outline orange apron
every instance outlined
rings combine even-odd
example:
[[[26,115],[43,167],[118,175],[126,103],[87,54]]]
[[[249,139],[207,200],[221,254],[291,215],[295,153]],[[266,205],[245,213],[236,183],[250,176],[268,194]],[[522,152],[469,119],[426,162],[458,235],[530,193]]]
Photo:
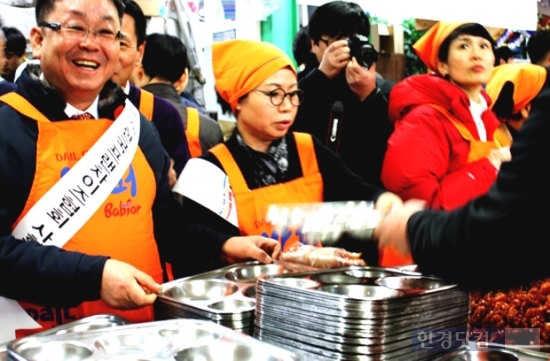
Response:
[[[471,163],[488,156],[492,149],[496,149],[502,147],[509,147],[511,144],[511,137],[504,125],[495,130],[492,141],[485,141],[477,140],[463,124],[442,107],[436,105],[430,104],[430,106],[437,110],[447,118],[455,127],[464,139],[470,143],[470,147],[467,160],[467,163]],[[381,253],[380,265],[384,267],[388,267],[412,264],[414,260],[409,256],[403,256],[392,247],[390,246],[383,249]]]
[[[139,110],[145,117],[147,120],[152,121],[154,106],[154,95],[151,93],[142,89],[140,89],[140,95]]]
[[[221,163],[229,179],[235,198],[240,232],[242,236],[253,235],[260,235],[278,240],[281,244],[283,251],[287,251],[290,247],[299,243],[309,243],[320,246],[320,242],[313,240],[308,241],[299,229],[280,229],[266,221],[268,205],[286,203],[307,203],[323,201],[323,186],[322,177],[319,171],[311,134],[293,133],[296,141],[303,176],[287,182],[250,190],[237,164],[225,144],[218,144],[210,150]]]
[[[153,277],[156,282],[162,282],[162,270],[153,230],[152,206],[156,192],[156,183],[154,175],[142,151],[138,148],[130,166],[121,180],[99,209],[63,248],[70,251],[76,251],[92,255],[104,255],[130,264]],[[16,96],[1,100],[22,114],[35,120],[38,126],[36,169],[34,181],[24,209],[12,227],[12,230],[38,200],[59,180],[62,175],[78,161],[109,127],[112,123],[110,119],[87,120],[72,120],[51,122],[27,101],[13,92]],[[152,306],[134,310],[114,310],[100,300],[91,302],[85,302],[78,306],[69,308],[49,307],[23,302],[18,303],[44,328],[32,330],[17,330],[17,338],[48,329],[87,316],[106,313],[119,315],[133,322],[145,322],[154,320]],[[100,178],[95,180],[99,185]]]
[[[187,107],[187,126],[185,131],[188,143],[190,154],[193,159],[202,155],[202,151],[199,134],[200,130],[200,124],[199,113],[197,109],[191,107]]]

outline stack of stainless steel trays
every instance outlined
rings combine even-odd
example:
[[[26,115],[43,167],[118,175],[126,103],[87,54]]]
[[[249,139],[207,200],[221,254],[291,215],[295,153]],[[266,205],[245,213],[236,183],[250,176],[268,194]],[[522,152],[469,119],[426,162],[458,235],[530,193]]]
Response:
[[[118,316],[112,315],[95,315],[75,321],[38,333],[33,336],[35,338],[53,335],[59,335],[92,330],[104,329],[129,324],[130,322]],[[0,345],[0,361],[7,361],[7,347],[8,343]]]
[[[293,353],[265,343],[217,324],[208,321],[186,319],[188,320],[171,320],[121,326],[116,328],[42,337],[28,337],[14,342],[7,347],[10,360],[19,361],[108,361],[158,361],[162,360],[191,361],[298,361],[303,359]]]
[[[413,330],[441,328],[467,328],[469,308],[469,293],[441,280],[395,269],[371,267],[349,267],[335,270],[306,272],[265,277],[258,280],[255,336],[264,341],[283,346],[317,360],[420,360],[434,358],[434,352],[413,351],[413,345],[418,346],[419,342],[413,342]]]
[[[256,262],[248,262],[230,266],[210,272],[170,282],[163,285],[163,291],[159,294],[154,306],[156,320],[179,318],[193,318],[210,320],[240,332],[252,335],[254,326],[254,313],[256,305],[256,279],[261,276],[282,274],[290,271],[286,267],[276,264],[263,265]]]

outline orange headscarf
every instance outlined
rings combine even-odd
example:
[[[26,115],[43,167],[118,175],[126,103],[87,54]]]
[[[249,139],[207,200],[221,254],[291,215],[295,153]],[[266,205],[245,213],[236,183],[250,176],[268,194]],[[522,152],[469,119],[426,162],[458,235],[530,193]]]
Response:
[[[492,78],[487,84],[486,91],[493,101],[492,109],[499,117],[508,118],[517,113],[534,99],[538,94],[544,85],[547,75],[546,69],[540,66],[528,63],[513,63],[500,65],[494,68]]]
[[[216,85],[216,89],[222,98],[229,103],[234,111],[240,98],[256,88],[274,73],[283,68],[288,67],[296,74],[294,66],[291,60],[283,51],[272,44],[258,41],[240,40],[231,40],[222,42],[215,43],[212,48],[212,56],[213,68]]]
[[[438,22],[427,31],[413,46],[414,49],[419,57],[430,70],[434,72],[439,73],[437,66],[439,62],[438,54],[441,46],[447,37],[455,30],[462,25],[467,24],[467,22]]]

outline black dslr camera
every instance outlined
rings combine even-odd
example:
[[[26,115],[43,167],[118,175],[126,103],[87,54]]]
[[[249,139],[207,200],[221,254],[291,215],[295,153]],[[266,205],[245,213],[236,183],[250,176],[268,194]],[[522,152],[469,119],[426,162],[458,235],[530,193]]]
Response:
[[[373,46],[369,44],[368,38],[362,35],[354,35],[348,39],[348,46],[350,49],[350,58],[355,57],[358,63],[362,66],[368,68],[378,60],[378,53]]]

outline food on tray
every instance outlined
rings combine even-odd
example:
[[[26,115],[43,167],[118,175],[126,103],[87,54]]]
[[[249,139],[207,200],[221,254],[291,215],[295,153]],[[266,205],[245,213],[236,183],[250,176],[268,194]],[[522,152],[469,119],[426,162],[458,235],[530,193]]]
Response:
[[[351,266],[365,266],[366,264],[364,260],[360,258],[362,253],[353,253],[340,248],[328,247],[324,247],[320,248],[308,245],[300,245],[292,247],[286,252],[282,252],[280,259],[284,261],[302,264],[318,268],[328,269],[331,268],[337,268]]]
[[[479,329],[503,328],[526,329],[540,329],[540,344],[550,344],[550,278],[533,282],[527,286],[513,288],[506,290],[492,291],[484,293],[477,291],[471,293],[470,308],[470,328]],[[504,332],[498,332],[490,336],[490,342],[504,343]],[[514,330],[508,330],[513,336]],[[505,343],[510,343],[508,336]]]

